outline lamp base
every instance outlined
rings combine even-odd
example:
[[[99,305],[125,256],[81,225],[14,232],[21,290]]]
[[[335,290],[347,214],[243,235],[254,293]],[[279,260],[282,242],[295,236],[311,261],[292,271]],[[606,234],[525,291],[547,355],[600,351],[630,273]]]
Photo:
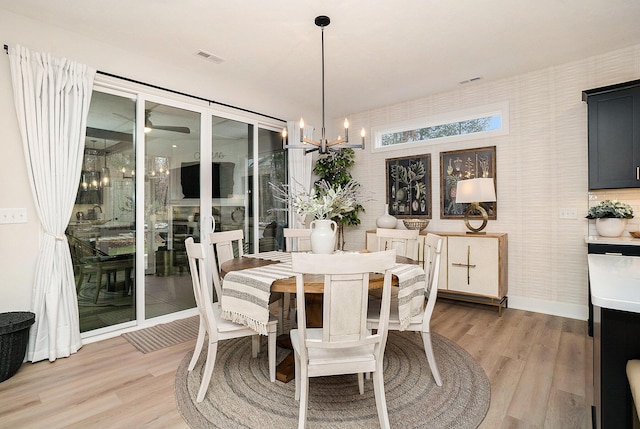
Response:
[[[479,205],[479,203],[475,202],[470,204],[465,211],[464,218],[465,224],[470,231],[465,232],[468,234],[478,234],[476,235],[486,234],[486,232],[481,232],[486,226],[488,222],[488,215],[485,209]],[[470,215],[475,212],[480,212],[483,221],[481,225],[477,228],[473,227],[469,222]]]

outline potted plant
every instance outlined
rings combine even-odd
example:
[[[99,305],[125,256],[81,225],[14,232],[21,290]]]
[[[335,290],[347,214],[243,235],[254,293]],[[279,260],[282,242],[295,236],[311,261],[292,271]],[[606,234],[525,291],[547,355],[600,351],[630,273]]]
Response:
[[[314,186],[318,189],[323,181],[334,187],[340,186],[344,187],[348,184],[356,188],[360,187],[359,183],[354,180],[349,170],[355,163],[355,154],[352,148],[344,148],[336,152],[331,152],[318,158],[313,169],[313,173],[319,177]],[[344,226],[355,226],[360,224],[359,213],[364,213],[364,207],[357,200],[355,205],[351,211],[344,213],[339,217],[331,217],[338,225],[338,248],[344,251]]]
[[[296,214],[305,217],[313,215],[314,219],[310,226],[312,230],[311,238],[312,252],[317,253],[332,253],[335,249],[335,241],[338,228],[338,221],[348,216],[359,204],[357,198],[360,186],[355,180],[350,180],[344,185],[331,185],[326,181],[322,180],[317,182],[315,187],[309,192],[305,191],[295,194],[291,194],[289,185],[269,183],[274,192],[274,198],[294,210]],[[286,208],[281,209],[276,208],[271,211],[286,210]]]
[[[633,218],[633,210],[631,206],[625,203],[620,202],[616,200],[605,200],[590,208],[586,219],[596,219],[596,230],[600,236],[609,237],[617,237],[621,235],[625,228],[628,219]]]

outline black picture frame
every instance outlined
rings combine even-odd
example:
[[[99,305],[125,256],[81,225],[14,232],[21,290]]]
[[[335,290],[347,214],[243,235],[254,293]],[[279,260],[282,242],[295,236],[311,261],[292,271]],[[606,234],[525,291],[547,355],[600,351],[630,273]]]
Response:
[[[485,147],[444,152],[440,152],[440,219],[462,219],[469,204],[455,203],[455,195],[458,181],[468,179],[480,177],[492,177],[497,194],[496,179],[496,146]],[[497,220],[497,201],[495,202],[479,202],[486,211],[489,219]],[[470,218],[483,218],[479,215],[470,215]]]
[[[432,215],[431,168],[431,154],[386,159],[386,201],[389,206],[389,214],[399,218],[418,218],[431,219]]]

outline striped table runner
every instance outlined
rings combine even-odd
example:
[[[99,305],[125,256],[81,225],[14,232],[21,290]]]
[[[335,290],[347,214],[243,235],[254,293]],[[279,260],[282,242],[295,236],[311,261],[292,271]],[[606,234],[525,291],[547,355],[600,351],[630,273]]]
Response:
[[[421,313],[425,297],[425,286],[426,276],[424,271],[419,265],[407,264],[397,264],[391,271],[398,279],[398,284],[399,288],[398,295],[398,308],[400,324],[400,331],[405,330],[409,325],[412,317]]]
[[[296,274],[292,270],[290,253],[280,252],[266,252],[244,256],[279,261],[279,263],[256,268],[252,268],[228,273],[224,278],[222,288],[222,314],[223,318],[248,327],[263,335],[268,335],[266,326],[269,319],[269,301],[271,285],[276,280],[292,277]],[[398,301],[401,330],[405,329],[410,323],[411,317],[420,313],[424,300],[425,286],[425,272],[419,265],[405,264],[397,264],[391,271],[398,278],[399,288]]]

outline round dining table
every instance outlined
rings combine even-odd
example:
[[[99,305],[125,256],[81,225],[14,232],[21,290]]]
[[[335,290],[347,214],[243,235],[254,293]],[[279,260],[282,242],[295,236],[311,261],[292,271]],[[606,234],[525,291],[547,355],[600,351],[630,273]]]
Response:
[[[307,327],[322,327],[322,313],[324,281],[324,275],[304,274],[305,290],[305,310]],[[220,270],[222,279],[229,272],[265,266],[281,262],[277,261],[246,256],[232,259],[221,264]],[[294,361],[293,354],[289,353],[285,359],[277,365],[276,378],[282,382],[289,382],[294,376]],[[271,292],[282,293],[296,293],[296,277],[292,276],[287,278],[275,280],[271,287]],[[384,280],[384,274],[371,273],[369,279],[369,290],[382,289]],[[284,348],[291,348],[289,334],[278,337],[278,345]],[[415,264],[419,263],[412,259],[396,255],[396,263]],[[392,275],[392,285],[398,284],[397,278]]]
[[[228,272],[260,267],[280,263],[279,261],[263,259],[256,257],[243,257],[232,259],[223,263],[220,270],[222,279]],[[319,274],[304,274],[305,292],[315,294],[322,294],[324,287],[324,276]],[[271,287],[271,292],[296,293],[296,278],[294,276],[289,278],[279,279],[274,281]],[[369,290],[380,289],[383,287],[383,274],[371,273],[369,281]],[[400,256],[396,256],[396,263],[417,264],[416,260]],[[397,286],[397,279],[393,277],[392,284]]]

